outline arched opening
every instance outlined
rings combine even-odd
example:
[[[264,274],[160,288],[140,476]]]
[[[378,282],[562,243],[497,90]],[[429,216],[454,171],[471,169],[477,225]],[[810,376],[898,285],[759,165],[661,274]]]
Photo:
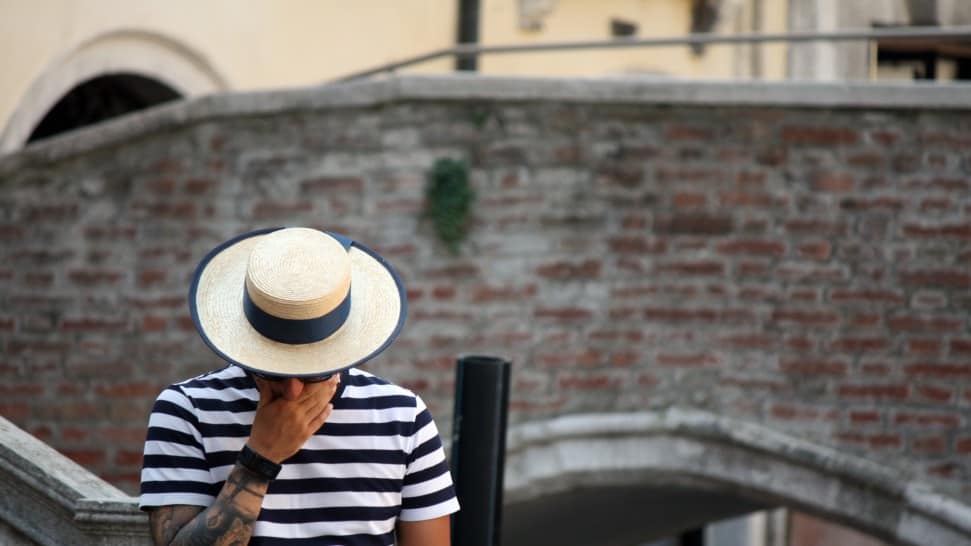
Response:
[[[115,117],[181,98],[180,94],[170,87],[154,79],[130,73],[120,73],[99,76],[83,82],[73,88],[55,103],[32,130],[26,142],[32,142],[103,121]]]
[[[673,409],[657,413],[573,415],[512,427],[508,435],[502,536],[504,544],[554,543],[573,546],[663,544],[670,546],[705,543],[697,541],[655,541],[720,520],[780,506],[837,524],[884,543],[912,546],[971,543],[971,507],[909,479],[900,471],[751,422],[735,420],[699,411]]]

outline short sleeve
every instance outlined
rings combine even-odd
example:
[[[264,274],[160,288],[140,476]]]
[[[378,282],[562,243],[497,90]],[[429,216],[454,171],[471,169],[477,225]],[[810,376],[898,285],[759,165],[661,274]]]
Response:
[[[421,398],[416,396],[416,403],[413,433],[410,444],[412,448],[408,456],[408,461],[402,494],[402,509],[398,519],[404,521],[418,521],[432,519],[459,511],[459,506],[439,433],[430,413]]]
[[[164,390],[156,400],[150,415],[145,445],[141,478],[140,509],[171,505],[188,505],[209,506],[214,500],[213,481],[205,455],[194,407],[190,399],[175,385]]]

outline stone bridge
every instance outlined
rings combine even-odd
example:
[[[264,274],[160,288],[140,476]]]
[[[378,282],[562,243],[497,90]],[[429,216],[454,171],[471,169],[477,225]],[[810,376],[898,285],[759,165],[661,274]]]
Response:
[[[498,354],[514,362],[506,488],[511,518],[564,515],[593,498],[605,510],[661,483],[736,501],[735,512],[762,506],[793,506],[901,544],[971,544],[971,268],[971,93],[962,86],[702,83],[648,80],[505,79],[449,76],[392,78],[303,90],[214,96],[167,106],[35,145],[0,160],[0,415],[128,493],[135,492],[146,418],[153,398],[164,385],[221,365],[197,339],[184,298],[194,265],[212,246],[243,230],[270,225],[311,225],[346,233],[387,255],[408,286],[410,319],[400,340],[367,368],[423,393],[448,439],[455,357],[470,353]],[[454,254],[441,243],[424,211],[426,174],[442,157],[465,160],[476,196],[468,237]],[[16,483],[22,459],[0,458],[0,476]],[[42,544],[5,504],[0,520]],[[84,494],[58,517],[71,517]],[[125,495],[104,483],[113,501]]]

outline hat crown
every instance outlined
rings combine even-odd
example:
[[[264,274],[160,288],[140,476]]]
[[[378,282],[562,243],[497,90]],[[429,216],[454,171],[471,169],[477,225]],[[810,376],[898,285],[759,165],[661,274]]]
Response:
[[[246,278],[246,289],[252,302],[263,311],[273,316],[285,319],[301,320],[318,318],[332,311],[345,300],[350,289],[351,275],[350,259],[344,246],[332,236],[317,230],[305,228],[287,228],[267,234],[253,249],[248,260]]]

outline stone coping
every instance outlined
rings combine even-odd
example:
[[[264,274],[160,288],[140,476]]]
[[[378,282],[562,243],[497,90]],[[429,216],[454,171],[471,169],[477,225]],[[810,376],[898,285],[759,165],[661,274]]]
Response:
[[[37,543],[45,545],[74,544],[81,546],[88,544],[108,545],[137,544],[149,544],[147,516],[138,509],[138,501],[90,472],[0,416],[0,485],[5,493],[0,496],[0,520]]]
[[[561,102],[565,103],[826,108],[908,109],[917,110],[971,110],[971,84],[941,83],[798,82],[776,82],[685,80],[650,77],[561,78],[539,77],[502,77],[456,74],[440,75],[399,75],[301,88],[215,94],[178,101],[117,118],[28,146],[0,157],[0,177],[27,165],[42,164],[135,139],[146,135],[222,118],[260,116],[343,107],[363,107],[406,101],[448,101]]]
[[[971,545],[971,507],[896,469],[785,434],[759,424],[732,419],[698,410],[674,408],[660,412],[609,414],[579,414],[519,425],[508,430],[505,487],[508,502],[525,502],[550,492],[614,483],[630,485],[644,484],[680,483],[701,488],[717,486],[743,492],[767,501],[801,508],[901,544]]]

